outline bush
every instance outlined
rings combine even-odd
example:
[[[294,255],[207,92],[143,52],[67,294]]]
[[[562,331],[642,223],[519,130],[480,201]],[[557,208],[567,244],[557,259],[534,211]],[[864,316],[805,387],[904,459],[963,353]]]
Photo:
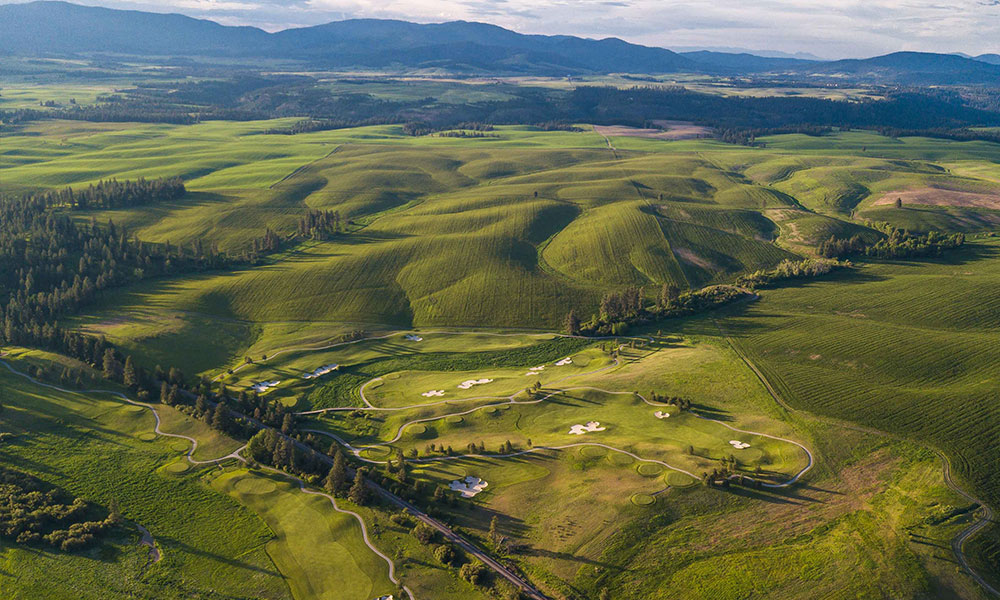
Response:
[[[437,535],[437,531],[426,523],[420,522],[413,528],[411,532],[414,537],[423,544],[428,544],[434,541]]]
[[[478,561],[477,561],[464,564],[460,570],[460,576],[474,585],[482,585],[484,582],[486,577],[487,571],[484,565]]]
[[[442,564],[450,566],[454,564],[458,557],[456,551],[449,545],[443,544],[438,546],[434,550],[434,555]]]

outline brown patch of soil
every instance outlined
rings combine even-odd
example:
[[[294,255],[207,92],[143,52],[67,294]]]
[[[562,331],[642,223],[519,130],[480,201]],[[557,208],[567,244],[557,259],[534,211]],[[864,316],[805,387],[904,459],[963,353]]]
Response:
[[[686,248],[676,247],[672,249],[680,260],[707,270],[719,270],[714,264]]]
[[[595,131],[604,136],[636,137],[657,139],[674,140],[703,138],[711,135],[711,129],[683,121],[657,120],[652,122],[661,129],[637,128],[626,126],[594,126]]]
[[[913,190],[887,192],[873,202],[871,206],[888,205],[894,205],[897,198],[902,200],[903,206],[913,204],[975,208],[982,208],[1000,210],[1000,193],[981,193],[950,190],[929,187]]]

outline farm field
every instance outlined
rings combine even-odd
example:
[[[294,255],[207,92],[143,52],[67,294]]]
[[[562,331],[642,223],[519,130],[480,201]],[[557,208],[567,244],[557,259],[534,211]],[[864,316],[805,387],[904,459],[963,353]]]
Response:
[[[992,144],[911,138],[893,139],[858,131],[818,137],[789,135],[768,137],[764,148],[737,148],[711,140],[670,141],[612,136],[615,154],[596,132],[545,132],[517,126],[496,128],[497,138],[469,139],[403,135],[399,126],[374,126],[291,135],[263,134],[292,120],[245,122],[207,122],[191,126],[49,122],[36,132],[4,135],[0,192],[87,185],[103,178],[182,176],[189,191],[185,198],[158,205],[79,214],[79,219],[112,219],[146,241],[187,245],[197,239],[237,253],[268,227],[289,236],[305,210],[334,210],[351,223],[349,233],[326,240],[301,240],[256,267],[143,282],[104,298],[78,323],[84,330],[108,336],[150,366],[174,361],[188,373],[200,373],[266,349],[271,331],[301,323],[313,328],[467,326],[557,327],[569,307],[587,315],[603,291],[631,285],[653,288],[667,282],[688,288],[729,281],[740,274],[809,255],[829,236],[877,239],[882,235],[864,225],[867,218],[917,230],[978,231],[996,227],[996,211],[980,207],[907,205],[902,208],[871,204],[887,194],[938,187],[978,194],[995,194],[1000,185],[991,173]],[[206,340],[201,334],[208,326],[219,333]]]
[[[1000,246],[991,240],[976,243],[941,260],[868,265],[851,276],[765,292],[764,301],[741,315],[724,319],[723,325],[739,348],[765,373],[769,381],[791,405],[810,412],[845,419],[928,444],[948,455],[955,477],[976,491],[987,503],[996,504],[998,497],[997,479],[993,475],[998,459],[998,383],[998,301],[996,279],[1000,265]],[[998,533],[995,527],[979,539],[986,572],[998,573]]]
[[[864,131],[764,136],[755,148],[706,139],[669,140],[577,123],[578,131],[546,131],[536,126],[498,126],[483,138],[406,134],[401,125],[377,125],[279,135],[298,119],[261,121],[205,121],[191,125],[42,121],[1,134],[0,193],[86,187],[103,179],[183,177],[186,195],[157,205],[69,212],[80,226],[110,221],[147,243],[188,247],[202,242],[238,257],[269,228],[284,242],[278,251],[225,269],[133,279],[99,293],[59,326],[106,339],[143,370],[177,368],[198,395],[217,391],[275,402],[247,415],[292,432],[322,454],[341,447],[376,480],[417,505],[554,598],[716,598],[987,598],[956,564],[951,543],[975,521],[976,502],[954,491],[942,473],[941,452],[957,485],[992,507],[1000,506],[995,467],[999,462],[1000,243],[990,234],[1000,226],[997,144],[886,136]],[[0,365],[4,460],[103,506],[118,503],[126,520],[149,529],[164,557],[152,565],[134,527],[82,555],[36,554],[0,541],[0,581],[17,580],[19,597],[38,597],[54,579],[60,597],[143,596],[370,600],[386,593],[407,597],[388,570],[387,559],[413,599],[494,598],[506,593],[500,580],[475,586],[459,568],[466,551],[450,565],[441,555],[447,539],[418,540],[415,514],[384,501],[354,503],[306,494],[291,479],[228,458],[219,465],[187,462],[188,442],[152,434],[153,416],[114,398],[52,390],[11,374]],[[648,305],[666,285],[682,292],[735,281],[742,275],[815,256],[829,237],[877,242],[887,236],[885,224],[912,230],[968,233],[966,245],[938,259],[857,260],[851,269],[761,290],[730,308],[630,327],[623,334],[596,339],[558,335],[571,308],[582,322],[599,312],[604,295],[634,286]],[[251,434],[223,435],[207,420],[159,403],[162,430],[198,440],[191,459],[205,462],[241,451]],[[19,368],[41,364],[50,382],[66,368],[85,371],[87,387],[107,388],[99,372],[65,356],[7,345],[2,359]],[[395,102],[434,92],[453,102],[497,100],[498,90],[430,81],[406,89],[372,88],[373,94]],[[1000,531],[994,523],[971,538],[964,550],[977,571],[994,583],[1000,570]],[[307,211],[338,211],[343,231],[314,237],[296,234]],[[47,91],[27,88],[2,96],[20,105]],[[312,491],[326,487],[322,477],[310,476]],[[662,397],[691,401],[684,410]]]

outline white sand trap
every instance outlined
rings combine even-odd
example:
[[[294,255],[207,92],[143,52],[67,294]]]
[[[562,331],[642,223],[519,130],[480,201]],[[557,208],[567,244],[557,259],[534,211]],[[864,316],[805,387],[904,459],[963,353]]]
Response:
[[[303,374],[303,379],[311,379],[320,377],[339,368],[339,364],[329,364],[320,367],[309,373]]]
[[[407,334],[403,337],[410,341],[419,342],[423,340],[423,338],[417,335],[413,334]]]
[[[427,397],[440,397],[444,395],[445,391],[443,390],[431,390],[421,394],[422,396]]]
[[[495,380],[491,379],[483,378],[484,379],[467,380],[456,386],[460,389],[466,390],[471,388],[476,385],[481,385],[493,382]]]
[[[555,366],[565,366],[571,364],[573,362],[570,356],[555,363]]]
[[[252,384],[251,388],[259,393],[263,393],[268,389],[276,386],[280,384],[280,381],[266,381]]]
[[[730,440],[730,444],[736,449],[742,449],[749,448],[751,444],[747,443],[744,443],[737,440]]]
[[[654,411],[654,416],[659,419],[663,419],[671,417],[670,416],[670,414],[662,411]]]
[[[545,365],[541,365],[541,366],[532,367],[528,370],[533,371],[541,371],[545,369]]]
[[[584,425],[577,424],[572,426],[568,434],[577,435],[581,435],[590,432],[604,431],[606,427],[601,427],[599,422],[595,421],[591,421]]]
[[[464,479],[452,481],[449,486],[451,490],[460,492],[463,497],[471,498],[484,490],[488,486],[488,482],[472,476],[466,476]]]

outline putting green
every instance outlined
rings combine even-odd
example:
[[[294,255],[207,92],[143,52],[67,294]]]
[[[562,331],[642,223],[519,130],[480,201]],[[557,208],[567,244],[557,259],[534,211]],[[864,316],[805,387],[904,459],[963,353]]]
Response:
[[[151,441],[156,439],[157,435],[153,432],[143,432],[136,436],[138,440],[145,441]]]
[[[632,495],[631,499],[632,503],[638,506],[647,506],[651,505],[656,502],[654,496],[647,494],[640,493]]]
[[[587,458],[595,458],[604,457],[608,452],[605,448],[597,446],[586,446],[580,449],[580,454]]]
[[[634,459],[630,456],[619,452],[609,452],[608,459],[611,464],[617,466],[627,466],[633,463]]]
[[[675,487],[687,487],[695,484],[696,480],[680,472],[671,470],[666,473],[665,482],[669,485]]]
[[[450,424],[459,424],[463,423],[464,419],[461,415],[451,415],[446,418],[446,422]]]
[[[484,409],[483,412],[488,415],[496,415],[499,411],[498,407],[493,406],[489,406]]]
[[[235,485],[235,489],[241,494],[249,494],[260,495],[269,494],[275,492],[277,488],[276,484],[271,480],[255,477],[246,477],[238,480]]]
[[[180,452],[187,452],[191,445],[189,441],[183,440],[178,440],[170,443],[170,448],[175,451]]]
[[[663,470],[662,466],[655,463],[644,462],[638,465],[637,470],[639,474],[645,477],[654,477],[660,474]]]
[[[189,470],[190,467],[188,463],[184,462],[176,462],[166,465],[164,468],[165,471],[170,473],[177,474],[183,473]]]
[[[371,460],[384,460],[389,456],[390,452],[389,447],[372,447],[363,449],[360,453],[361,457]]]
[[[411,437],[425,437],[428,433],[428,428],[424,425],[419,423],[408,427],[407,431]]]

